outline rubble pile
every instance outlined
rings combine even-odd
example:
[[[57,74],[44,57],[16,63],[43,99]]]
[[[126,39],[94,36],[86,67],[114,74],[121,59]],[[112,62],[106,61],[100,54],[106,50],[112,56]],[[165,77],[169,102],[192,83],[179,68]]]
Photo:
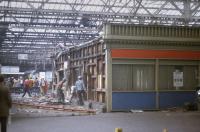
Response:
[[[62,104],[57,101],[57,99],[49,94],[48,94],[44,96],[40,96],[28,97],[26,96],[22,98],[21,95],[17,94],[13,94],[12,96],[13,104],[14,105],[16,109],[15,111],[22,114],[23,113],[27,113],[38,114],[40,115],[45,113],[45,114],[49,113],[51,116],[50,112],[51,113],[50,111],[64,112],[69,112],[67,113],[71,115],[90,114],[95,114],[105,112],[105,105],[102,103],[90,101],[85,101],[85,105],[84,106],[80,106],[76,104],[76,99],[73,100],[72,103],[68,103],[70,102],[66,99],[66,103]],[[40,112],[43,111],[45,110],[48,112]],[[57,116],[57,113],[56,114]]]

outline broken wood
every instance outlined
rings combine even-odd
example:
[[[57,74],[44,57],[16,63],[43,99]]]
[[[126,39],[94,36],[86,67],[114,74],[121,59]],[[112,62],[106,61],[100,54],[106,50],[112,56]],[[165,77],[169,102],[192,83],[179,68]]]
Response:
[[[52,105],[47,105],[35,104],[23,103],[13,102],[13,105],[24,106],[33,108],[42,109],[55,110],[59,111],[74,112],[85,113],[96,114],[96,111],[91,109],[84,109],[84,108],[82,109],[73,107],[67,108],[64,107],[64,105],[60,106]]]

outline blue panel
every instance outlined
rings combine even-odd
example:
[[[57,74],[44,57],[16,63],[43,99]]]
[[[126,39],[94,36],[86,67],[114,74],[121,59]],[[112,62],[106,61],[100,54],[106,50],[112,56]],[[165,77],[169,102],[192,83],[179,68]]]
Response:
[[[183,106],[185,102],[187,102],[194,103],[195,99],[195,92],[193,91],[175,91],[171,92],[160,92],[159,94],[160,106],[161,110],[163,108],[178,107]]]
[[[112,109],[115,110],[122,110],[139,109],[155,109],[156,103],[156,99],[155,94],[156,96],[155,92],[113,92],[112,97]]]

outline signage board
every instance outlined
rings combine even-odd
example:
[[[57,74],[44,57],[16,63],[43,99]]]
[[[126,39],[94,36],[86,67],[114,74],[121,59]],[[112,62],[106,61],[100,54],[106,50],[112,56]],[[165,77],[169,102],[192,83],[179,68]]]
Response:
[[[1,74],[10,74],[19,73],[19,66],[2,66],[1,69]]]
[[[173,71],[173,83],[174,87],[178,88],[179,87],[183,87],[183,72],[182,72],[178,70],[177,69],[174,73]]]
[[[28,54],[18,54],[18,59],[21,60],[28,60]]]

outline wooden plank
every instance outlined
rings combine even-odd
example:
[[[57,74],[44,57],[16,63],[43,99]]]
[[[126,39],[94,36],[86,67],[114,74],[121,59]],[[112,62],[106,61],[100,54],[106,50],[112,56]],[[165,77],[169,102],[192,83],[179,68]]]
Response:
[[[91,113],[96,114],[96,111],[91,109],[87,109],[73,108],[65,108],[64,105],[60,106],[52,105],[42,105],[36,104],[38,105],[32,104],[23,103],[13,102],[13,105],[19,105],[21,107],[23,106],[28,107],[40,109],[56,110],[61,111],[70,111],[84,113]]]

